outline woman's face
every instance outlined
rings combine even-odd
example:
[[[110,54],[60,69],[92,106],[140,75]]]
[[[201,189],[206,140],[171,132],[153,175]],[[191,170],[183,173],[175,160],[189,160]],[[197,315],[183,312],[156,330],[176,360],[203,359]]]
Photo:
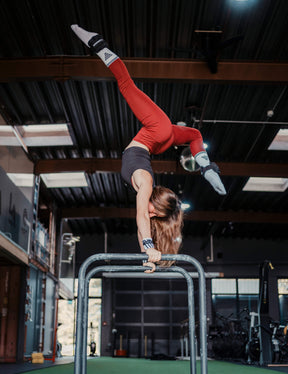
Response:
[[[156,216],[157,216],[157,214],[154,206],[149,200],[148,207],[149,216],[150,218]]]
[[[162,217],[162,218],[164,217],[163,214],[162,214],[156,210],[156,209],[152,203],[150,200],[148,204],[148,210],[150,219],[152,217],[158,216],[156,217]]]

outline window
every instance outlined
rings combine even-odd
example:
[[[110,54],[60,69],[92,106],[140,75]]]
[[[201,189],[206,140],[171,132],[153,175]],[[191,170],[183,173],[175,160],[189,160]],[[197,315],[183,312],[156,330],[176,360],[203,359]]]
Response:
[[[279,302],[280,316],[280,320],[282,324],[286,324],[288,319],[288,279],[278,279],[278,288]]]
[[[74,300],[59,300],[58,311],[58,319],[59,325],[57,333],[57,340],[62,344],[62,355],[73,356],[74,354],[76,319],[77,297],[78,283],[78,279],[75,279],[74,294]],[[90,355],[90,344],[92,341],[96,343],[96,354],[100,356],[100,345],[101,323],[101,313],[102,291],[102,283],[101,279],[93,279],[90,280],[89,289],[88,323],[87,338],[87,354]]]
[[[259,289],[259,279],[238,279],[234,278],[228,279],[212,279],[212,300],[214,319],[214,323],[222,325],[227,322],[229,318],[242,320],[246,324],[246,317],[251,311],[257,312],[258,297]]]
[[[210,351],[209,355],[221,359],[233,358],[238,359],[245,359],[245,348],[247,341],[249,330],[249,314],[252,312],[257,312],[259,287],[259,279],[239,279],[235,278],[227,279],[212,279],[211,289],[212,293],[212,306],[213,320],[209,330]]]

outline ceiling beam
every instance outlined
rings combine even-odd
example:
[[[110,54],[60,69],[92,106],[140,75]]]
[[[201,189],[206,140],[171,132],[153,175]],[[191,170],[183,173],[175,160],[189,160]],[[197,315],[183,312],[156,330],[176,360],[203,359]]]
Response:
[[[276,62],[258,62],[220,61],[218,64],[218,73],[211,74],[206,62],[198,60],[161,59],[123,59],[133,79],[167,80],[202,81],[208,83],[225,83],[223,82],[236,83],[250,82],[257,83],[269,83],[288,84],[288,63]],[[37,58],[0,59],[0,82],[6,82],[32,80],[52,80],[65,81],[70,79],[87,80],[112,79],[112,74],[106,67],[98,57],[82,56],[51,56],[53,57]]]
[[[115,172],[120,173],[121,167],[121,159],[82,158],[76,159],[60,159],[40,160],[35,163],[34,172],[37,175],[48,173],[69,172],[84,171],[89,174],[97,172]],[[288,178],[288,164],[256,163],[237,163],[217,162],[218,165],[221,171],[221,175],[239,176],[270,177],[277,177]],[[152,160],[151,163],[155,174],[160,174],[164,173],[171,174],[177,174],[196,175],[200,172],[190,173],[184,170],[178,161],[172,160]]]
[[[184,219],[190,221],[227,222],[250,223],[263,223],[284,224],[288,224],[288,213],[275,213],[255,212],[237,211],[239,212],[231,211],[194,211],[184,214]],[[69,219],[98,218],[102,219],[121,218],[131,218],[135,219],[136,215],[136,209],[132,208],[103,207],[79,206],[81,207],[69,208],[63,208],[60,213],[61,217]]]

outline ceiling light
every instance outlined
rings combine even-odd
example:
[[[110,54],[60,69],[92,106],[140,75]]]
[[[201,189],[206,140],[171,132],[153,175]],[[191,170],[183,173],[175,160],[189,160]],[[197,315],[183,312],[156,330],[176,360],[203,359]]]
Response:
[[[288,151],[288,129],[280,129],[276,135],[272,142],[268,148],[268,150],[281,150]]]
[[[192,206],[188,203],[183,203],[182,201],[181,206],[181,210],[183,210],[183,211],[188,209]]]
[[[277,178],[255,177],[250,177],[243,189],[243,191],[251,191],[278,192],[283,192],[287,189],[288,185],[288,179],[286,178]]]
[[[0,145],[11,146],[19,146],[21,145],[17,138],[16,137],[12,126],[4,125],[2,126],[0,126]]]
[[[195,159],[192,155],[191,153],[190,146],[186,146],[181,153],[180,158],[180,163],[185,170],[191,172],[199,170],[200,168]]]
[[[71,173],[53,173],[41,174],[41,177],[47,188],[56,188],[77,187],[88,187],[88,185],[85,174],[84,172],[73,172]]]
[[[35,146],[39,147],[43,146],[74,145],[69,132],[68,125],[63,123],[64,124],[51,124],[29,125],[19,126],[19,130],[27,146]]]
[[[63,123],[61,124],[47,124],[15,126],[0,126],[0,145],[15,146],[23,146],[22,142],[29,147],[36,147],[59,146],[66,146],[73,145],[72,139],[70,135],[68,124]],[[19,141],[19,136],[21,138]]]
[[[25,173],[7,173],[7,175],[14,184],[19,187],[33,187],[34,185],[34,176],[33,174]]]

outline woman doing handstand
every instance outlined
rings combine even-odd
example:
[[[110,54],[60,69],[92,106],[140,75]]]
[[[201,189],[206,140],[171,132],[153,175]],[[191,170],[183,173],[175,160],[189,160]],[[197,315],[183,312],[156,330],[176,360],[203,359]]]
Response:
[[[107,44],[101,35],[87,31],[77,25],[72,25],[71,28],[80,39],[97,54],[114,75],[121,93],[135,115],[143,126],[124,151],[122,161],[121,175],[128,184],[132,185],[137,194],[136,201],[136,218],[139,244],[142,252],[146,252],[148,256],[148,265],[155,269],[155,263],[161,259],[161,254],[170,253],[174,254],[178,252],[181,244],[181,232],[183,217],[179,200],[176,194],[167,188],[159,186],[154,187],[154,178],[151,164],[150,155],[164,153],[170,146],[189,143],[192,154],[199,165],[204,176],[219,194],[225,195],[226,191],[218,174],[219,170],[214,163],[210,163],[208,155],[204,148],[201,133],[196,129],[177,126],[172,124],[166,114],[145,94],[137,88],[130,76],[126,67],[119,57],[107,47]],[[163,265],[169,266],[170,262]]]

